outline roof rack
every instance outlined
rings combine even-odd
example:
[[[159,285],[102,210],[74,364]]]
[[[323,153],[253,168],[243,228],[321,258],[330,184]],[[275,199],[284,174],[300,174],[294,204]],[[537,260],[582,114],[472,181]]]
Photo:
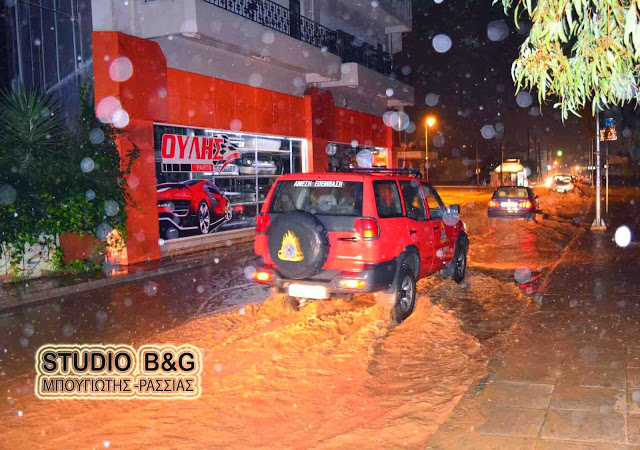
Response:
[[[338,172],[349,173],[370,174],[399,175],[412,176],[416,178],[422,178],[422,173],[418,169],[406,168],[393,169],[387,168],[349,168],[340,170]]]

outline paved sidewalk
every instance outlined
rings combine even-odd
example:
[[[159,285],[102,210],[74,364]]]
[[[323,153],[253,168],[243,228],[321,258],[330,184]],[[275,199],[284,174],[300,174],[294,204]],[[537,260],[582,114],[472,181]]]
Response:
[[[437,431],[427,448],[450,449],[522,448],[527,449],[606,449],[640,448],[640,270],[638,266],[640,247],[635,241],[629,248],[619,248],[612,241],[613,231],[602,234],[587,232],[581,237],[576,248],[551,276],[548,289],[539,308],[524,318],[522,330],[504,356],[491,370],[487,380],[467,392],[450,417]]]
[[[164,258],[160,260],[128,266],[113,268],[113,273],[100,273],[85,277],[63,276],[44,277],[17,283],[0,284],[0,311],[64,296],[68,296],[106,287],[126,284],[145,279],[174,273],[214,264],[216,260],[222,260],[227,265],[232,265],[234,261],[244,261],[255,259],[253,251],[253,241],[249,242],[240,242],[194,253],[183,254]]]

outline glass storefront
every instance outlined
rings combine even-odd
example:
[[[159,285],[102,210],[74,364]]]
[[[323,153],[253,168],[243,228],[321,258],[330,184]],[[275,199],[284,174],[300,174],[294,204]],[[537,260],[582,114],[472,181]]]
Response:
[[[164,240],[255,226],[255,219],[271,186],[277,177],[283,174],[302,171],[303,140],[276,136],[239,133],[219,130],[159,125],[154,125],[154,137],[160,234]],[[178,164],[163,162],[163,146],[168,136],[176,142],[176,149],[188,152],[189,138],[202,137],[201,144],[195,143],[196,151],[200,151],[200,145],[204,154],[208,148],[206,139],[224,141],[223,147],[231,150],[228,154],[233,157],[223,160],[215,161],[208,160],[209,164]]]
[[[370,147],[330,142],[326,145],[326,150],[329,157],[329,171],[333,172],[342,171],[355,168],[363,168],[378,167],[382,168],[387,167],[387,156],[386,149],[379,147]]]

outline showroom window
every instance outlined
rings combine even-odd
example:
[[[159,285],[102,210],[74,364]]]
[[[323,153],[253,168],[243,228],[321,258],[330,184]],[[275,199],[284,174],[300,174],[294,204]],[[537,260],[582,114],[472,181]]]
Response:
[[[158,207],[161,238],[166,239],[213,233],[221,231],[255,226],[255,218],[265,200],[267,193],[277,177],[283,174],[302,171],[302,140],[276,136],[248,134],[218,130],[161,125],[154,125],[154,143],[158,197]],[[187,159],[197,154],[200,159],[196,163]]]
[[[387,154],[386,149],[379,147],[371,147],[330,142],[326,145],[326,150],[329,157],[329,171],[333,172],[344,171],[355,168],[363,168],[378,167],[382,168],[387,167]]]

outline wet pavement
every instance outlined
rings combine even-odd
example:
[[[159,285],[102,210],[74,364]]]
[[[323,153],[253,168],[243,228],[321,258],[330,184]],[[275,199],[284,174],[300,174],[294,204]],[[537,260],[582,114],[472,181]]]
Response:
[[[211,251],[202,256],[209,259],[210,263],[193,269],[148,278],[124,285],[112,286],[49,300],[33,305],[18,307],[0,312],[0,382],[33,371],[33,359],[38,346],[49,343],[89,344],[102,342],[132,344],[145,341],[148,337],[184,323],[202,315],[266,298],[268,290],[248,280],[244,269],[256,264],[252,243],[234,246],[232,251],[226,248]]]
[[[466,449],[505,448],[603,449],[624,448],[640,443],[640,285],[638,227],[634,200],[638,193],[620,191],[612,197],[610,227],[607,232],[587,232],[577,242],[575,248],[558,267],[549,280],[549,287],[542,300],[525,318],[521,331],[504,356],[494,363],[489,378],[467,392],[450,417],[439,429],[429,443],[428,448],[461,448]],[[615,230],[623,224],[632,228],[634,240],[628,247],[620,248],[613,240]]]

